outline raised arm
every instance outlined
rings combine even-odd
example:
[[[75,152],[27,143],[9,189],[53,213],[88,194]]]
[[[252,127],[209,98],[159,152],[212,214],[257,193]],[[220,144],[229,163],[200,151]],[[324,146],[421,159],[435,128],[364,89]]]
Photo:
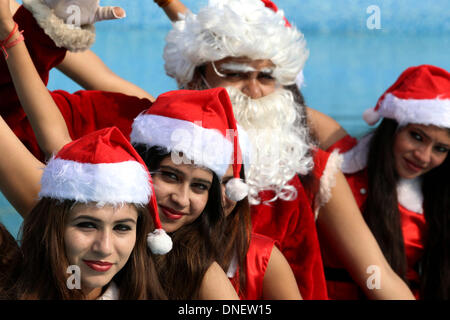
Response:
[[[38,202],[38,193],[40,189],[40,181],[45,165],[36,159],[26,148],[11,130],[4,120],[0,117],[0,153],[0,189],[3,194],[21,216],[25,217]]]
[[[264,300],[298,300],[302,299],[294,274],[286,259],[279,249],[274,246],[269,260],[263,282],[263,296]]]
[[[366,224],[358,207],[348,184],[343,174],[338,172],[335,186],[332,190],[332,196],[329,202],[321,208],[318,219],[318,230],[328,249],[334,251],[354,280],[364,292],[369,299],[401,300],[415,298],[404,281],[394,272],[385,258],[375,238]],[[379,281],[379,286],[372,286],[372,277],[377,277]]]
[[[11,34],[8,44],[19,42],[6,50],[8,57],[6,61],[18,96],[31,124],[41,149],[48,155],[58,151],[63,146],[71,140],[65,121],[59,110],[38,74],[29,54],[24,42],[19,40],[21,35],[18,31],[11,33],[15,25],[10,8],[9,0],[0,0],[0,39],[5,39]]]
[[[154,0],[154,2],[160,6],[164,11],[169,19],[173,22],[179,20],[179,14],[183,14],[189,10],[181,1],[177,0]]]
[[[122,78],[105,65],[103,61],[93,52],[90,49],[82,52],[72,52],[68,51],[63,61],[57,68],[66,75],[87,90],[97,90],[122,93],[127,95],[134,96],[141,98],[146,98],[151,101],[155,101],[154,97],[143,89],[132,83]]]
[[[134,84],[122,78],[109,69],[97,55],[90,50],[80,52],[70,52],[68,51],[62,63],[57,68],[62,72],[87,90],[99,90],[104,91],[117,92],[141,98],[146,98],[153,102],[155,99],[151,94]],[[182,2],[178,0],[156,0],[155,2],[160,5],[171,21],[175,21],[179,19],[179,14],[183,14],[188,10]]]

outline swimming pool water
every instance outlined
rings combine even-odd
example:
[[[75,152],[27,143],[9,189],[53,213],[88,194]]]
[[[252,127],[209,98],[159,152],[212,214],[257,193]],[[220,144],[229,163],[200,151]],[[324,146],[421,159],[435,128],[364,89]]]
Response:
[[[375,105],[378,98],[396,79],[403,70],[410,66],[422,64],[433,64],[450,70],[450,0],[421,1],[417,0],[380,0],[376,1],[352,0],[275,0],[276,4],[285,11],[286,17],[304,33],[310,52],[304,71],[306,85],[303,89],[307,104],[335,118],[353,135],[359,135],[369,129],[361,119],[362,112],[367,108]],[[121,5],[127,12],[127,18],[120,21],[108,21],[97,24],[97,39],[92,49],[115,73],[140,86],[155,96],[166,91],[176,89],[176,83],[164,74],[162,54],[165,36],[171,25],[161,11],[152,1],[126,0],[101,0],[102,5]],[[0,194],[0,220],[13,234],[17,234],[22,219]],[[49,89],[63,89],[71,92],[82,89],[58,71],[51,71]],[[365,11],[372,5],[378,6],[380,14],[380,29],[368,29],[366,21],[372,16]],[[187,0],[186,4],[195,11],[207,1]]]

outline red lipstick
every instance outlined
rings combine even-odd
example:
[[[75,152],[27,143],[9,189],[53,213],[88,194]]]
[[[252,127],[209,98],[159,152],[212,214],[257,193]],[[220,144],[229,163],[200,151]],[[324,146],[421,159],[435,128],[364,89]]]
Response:
[[[161,209],[165,216],[171,220],[177,220],[181,218],[184,214],[181,212],[179,212],[170,208],[165,208],[167,207],[160,206]]]
[[[83,262],[87,265],[92,269],[99,272],[105,272],[109,270],[112,266],[113,264],[108,262],[96,261],[83,260]]]

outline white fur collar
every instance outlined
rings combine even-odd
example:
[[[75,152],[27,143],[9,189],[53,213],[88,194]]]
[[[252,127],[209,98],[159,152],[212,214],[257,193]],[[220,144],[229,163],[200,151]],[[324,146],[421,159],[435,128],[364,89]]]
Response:
[[[409,210],[418,213],[423,214],[423,196],[421,186],[422,179],[420,177],[413,179],[400,179],[397,184],[397,195],[399,203],[404,207]]]

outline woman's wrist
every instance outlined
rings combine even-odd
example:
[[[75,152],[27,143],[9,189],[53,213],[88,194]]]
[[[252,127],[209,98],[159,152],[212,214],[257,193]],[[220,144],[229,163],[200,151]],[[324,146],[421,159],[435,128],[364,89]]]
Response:
[[[0,21],[0,41],[5,40],[14,28],[15,24],[14,20],[10,19],[12,20],[2,21]]]
[[[7,51],[11,48],[15,46],[19,43],[24,40],[23,31],[20,31],[19,28],[18,24],[14,22],[12,29],[6,37],[2,40],[0,40],[0,48],[4,55],[5,59],[8,59],[9,55]],[[2,28],[4,28],[0,34],[1,36],[3,32],[3,31],[9,29],[9,25],[8,27],[6,23]]]

